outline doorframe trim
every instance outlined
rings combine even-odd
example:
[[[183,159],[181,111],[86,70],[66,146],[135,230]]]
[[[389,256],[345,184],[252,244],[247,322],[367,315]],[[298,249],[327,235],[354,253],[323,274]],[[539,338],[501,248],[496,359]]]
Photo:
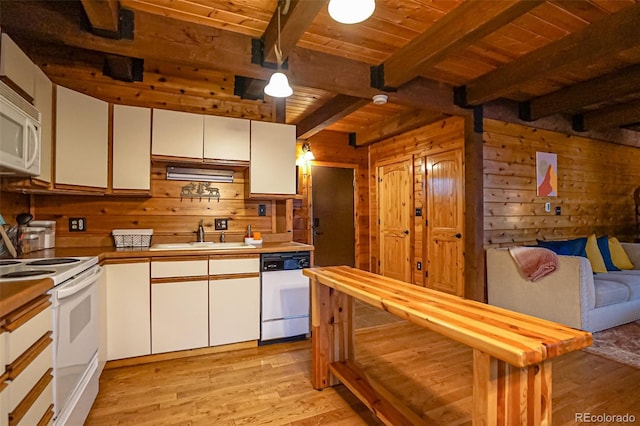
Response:
[[[312,161],[308,162],[309,167],[308,171],[307,186],[308,195],[307,200],[307,208],[309,212],[309,227],[307,231],[307,241],[313,244],[313,234],[312,230],[313,224],[313,212],[312,208],[313,192],[313,166],[353,169],[354,176],[353,187],[354,217],[353,215],[354,231],[354,262],[356,267],[359,267],[361,258],[359,251],[359,247],[361,246],[360,235],[361,226],[358,222],[359,194],[356,182],[357,177],[360,173],[360,166],[356,163],[345,163],[321,161]]]
[[[380,223],[379,225],[380,213],[379,215],[380,203],[379,168],[399,163],[409,162],[410,186],[410,197],[411,201],[410,210],[410,217],[411,237],[414,242],[413,235],[415,232],[415,187],[415,154],[406,154],[392,158],[375,161],[373,166],[374,170],[375,188],[376,201],[375,205],[376,209],[370,208],[370,214],[374,219],[370,222],[375,228],[375,233],[370,233],[369,237],[370,253],[370,263],[372,272],[380,274],[380,268],[378,264],[381,258]],[[413,259],[415,254],[415,247],[410,239],[409,248],[409,254],[410,282],[414,283]],[[376,263],[371,258],[372,252],[371,248],[373,245],[371,239],[374,234],[377,240],[376,249]]]

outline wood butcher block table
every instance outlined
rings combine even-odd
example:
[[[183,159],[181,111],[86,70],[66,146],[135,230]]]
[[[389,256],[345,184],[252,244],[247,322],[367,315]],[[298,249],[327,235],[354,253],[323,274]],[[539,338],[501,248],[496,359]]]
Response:
[[[354,360],[353,298],[357,299],[408,320],[473,348],[473,403],[472,412],[474,425],[551,425],[551,388],[552,380],[551,359],[591,345],[592,339],[591,333],[474,301],[420,287],[364,271],[344,266],[306,268],[303,273],[310,278],[312,303],[312,385],[318,390],[341,382],[362,401],[386,424],[395,425],[428,424],[425,420],[409,409],[380,385],[370,380]]]

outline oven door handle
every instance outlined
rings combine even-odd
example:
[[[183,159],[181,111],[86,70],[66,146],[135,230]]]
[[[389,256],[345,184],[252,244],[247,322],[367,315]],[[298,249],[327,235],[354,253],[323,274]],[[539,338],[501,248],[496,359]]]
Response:
[[[95,283],[102,273],[102,268],[98,266],[93,272],[90,276],[77,283],[70,286],[66,286],[63,288],[57,291],[57,299],[63,299],[72,296],[76,294],[85,288]]]

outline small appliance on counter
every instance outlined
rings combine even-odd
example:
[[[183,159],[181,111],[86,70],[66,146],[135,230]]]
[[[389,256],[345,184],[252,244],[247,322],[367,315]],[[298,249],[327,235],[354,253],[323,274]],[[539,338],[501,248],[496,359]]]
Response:
[[[34,227],[42,229],[44,231],[43,238],[43,248],[46,249],[54,248],[55,244],[56,222],[52,220],[31,220],[28,225],[30,227]]]

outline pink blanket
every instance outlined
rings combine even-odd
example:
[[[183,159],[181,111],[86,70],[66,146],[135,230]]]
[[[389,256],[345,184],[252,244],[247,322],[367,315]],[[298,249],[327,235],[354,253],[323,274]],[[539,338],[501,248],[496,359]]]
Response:
[[[519,268],[523,275],[533,282],[540,279],[556,270],[558,265],[558,259],[556,253],[546,248],[530,247],[511,247],[509,250],[510,254]]]

